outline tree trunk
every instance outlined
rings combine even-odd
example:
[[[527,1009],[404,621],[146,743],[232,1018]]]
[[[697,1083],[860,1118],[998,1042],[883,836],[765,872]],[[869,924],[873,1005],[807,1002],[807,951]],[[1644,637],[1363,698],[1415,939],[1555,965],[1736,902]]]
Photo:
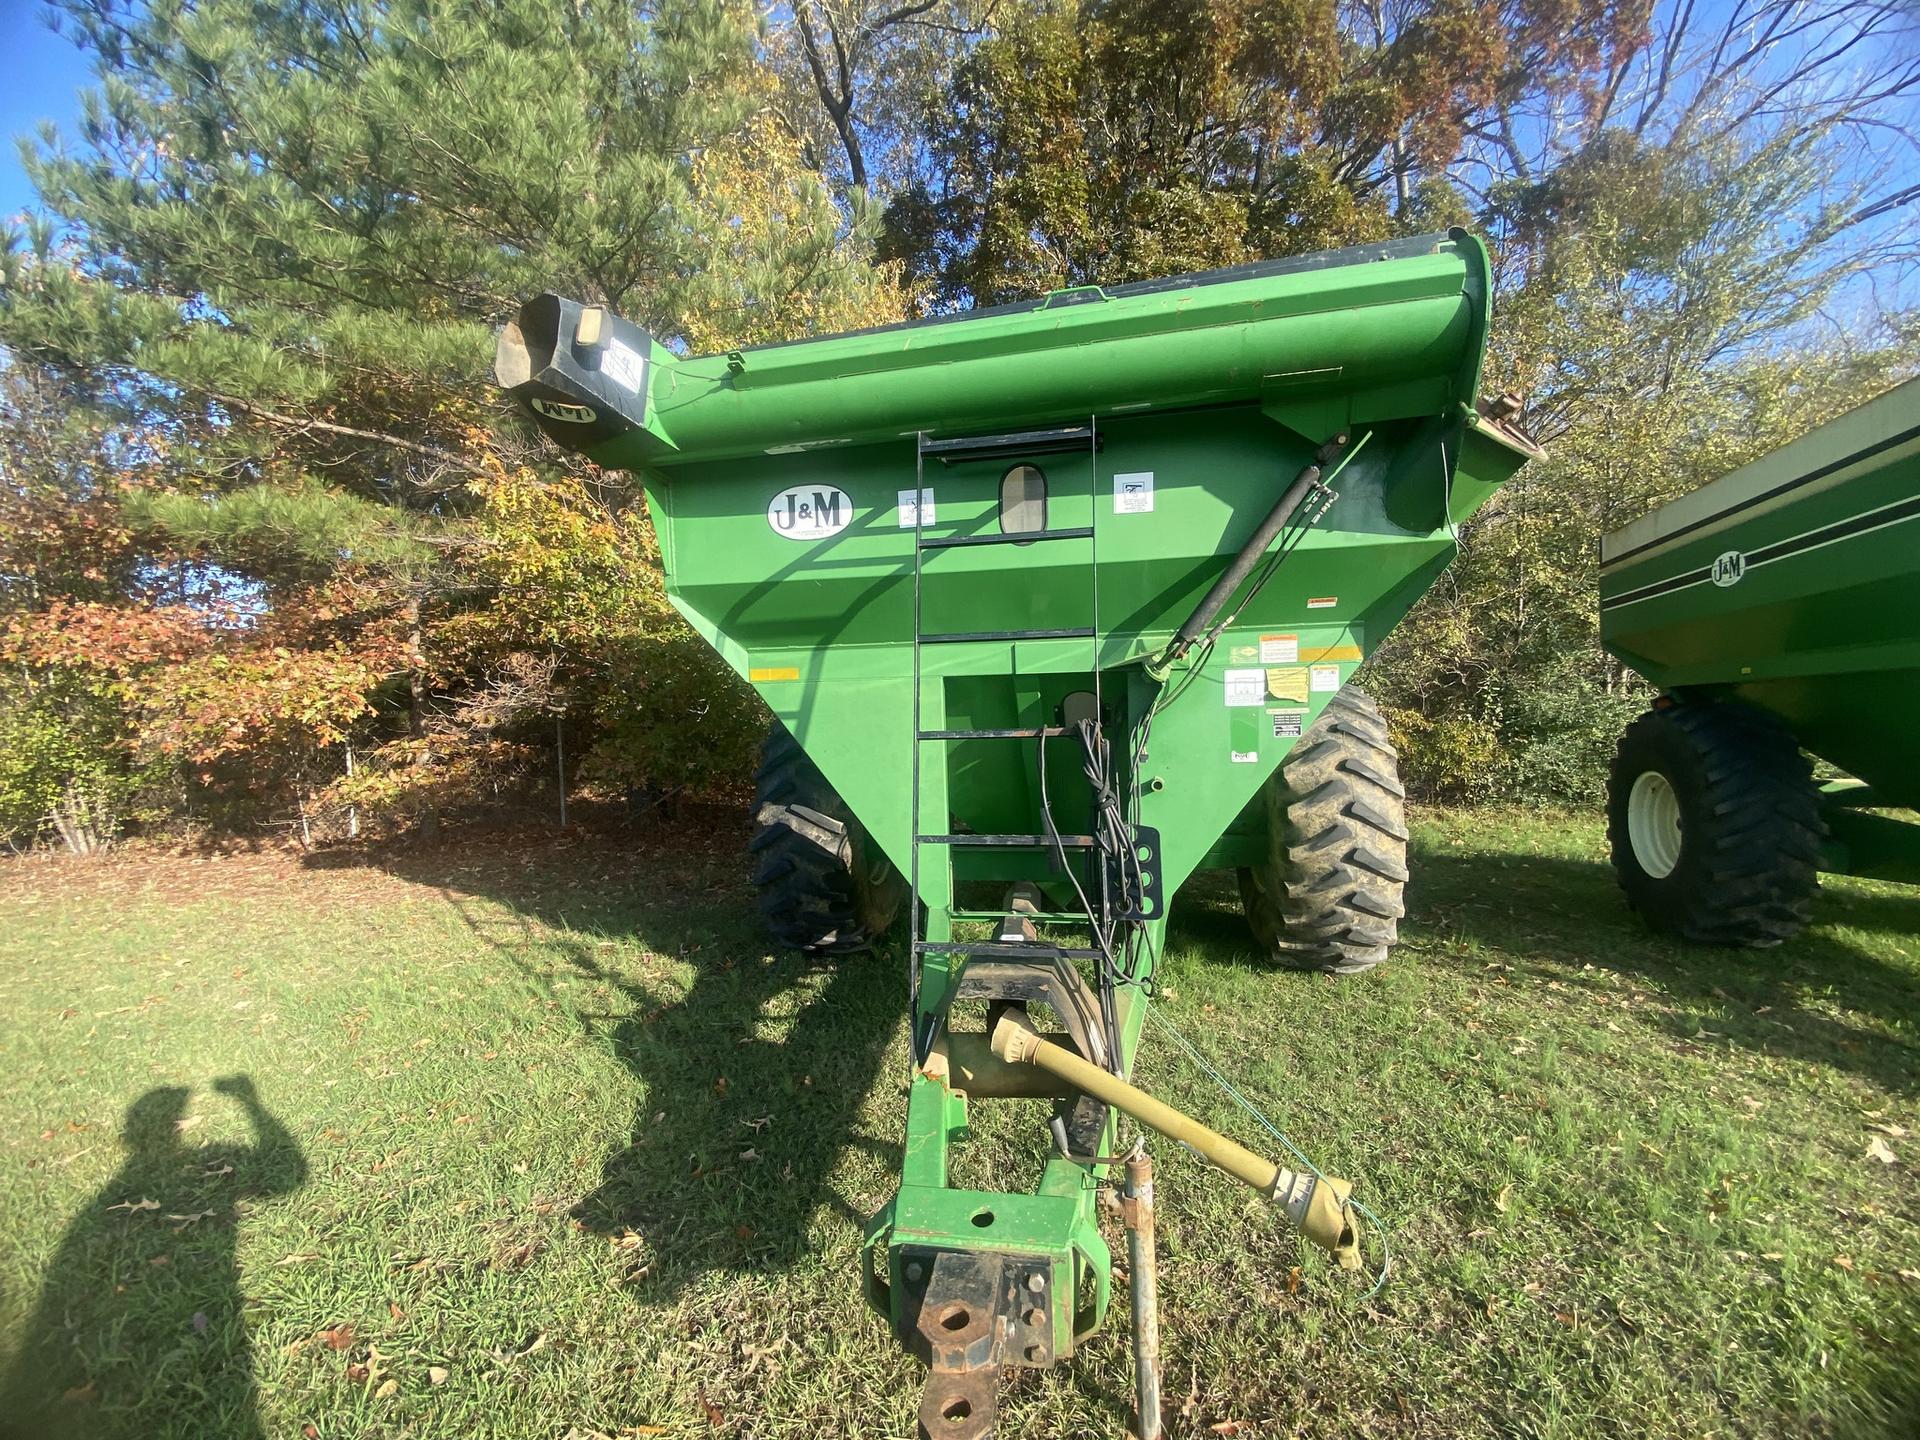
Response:
[[[417,740],[424,738],[426,731],[425,721],[426,693],[422,605],[419,595],[410,596],[407,607],[409,722],[411,736]],[[436,805],[429,798],[420,817],[419,834],[422,840],[432,844],[440,838],[440,819]],[[415,764],[430,763],[430,757],[423,751],[416,758]]]

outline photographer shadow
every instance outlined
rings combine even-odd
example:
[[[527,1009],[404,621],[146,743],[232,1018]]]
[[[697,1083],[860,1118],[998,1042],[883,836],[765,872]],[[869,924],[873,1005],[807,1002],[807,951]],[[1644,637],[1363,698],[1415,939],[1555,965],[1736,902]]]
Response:
[[[247,1077],[227,1077],[213,1086],[243,1107],[254,1129],[254,1143],[189,1146],[181,1142],[190,1090],[179,1086],[154,1088],[128,1106],[121,1137],[127,1153],[121,1167],[70,1223],[46,1271],[40,1296],[0,1390],[0,1435],[9,1440],[104,1440],[161,1433],[218,1440],[264,1440],[236,1252],[241,1203],[287,1196],[306,1181],[306,1158],[290,1134],[264,1106]],[[163,1426],[141,1407],[164,1394]]]

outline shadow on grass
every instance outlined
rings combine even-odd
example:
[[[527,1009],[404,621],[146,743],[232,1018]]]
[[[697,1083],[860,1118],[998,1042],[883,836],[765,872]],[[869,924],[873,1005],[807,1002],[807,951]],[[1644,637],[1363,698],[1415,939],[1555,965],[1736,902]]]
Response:
[[[1920,968],[1894,965],[1834,933],[1836,927],[1904,938],[1920,935],[1920,896],[1852,895],[1829,889],[1816,902],[1813,927],[1792,942],[1772,949],[1746,950],[1684,944],[1651,934],[1626,905],[1608,865],[1556,855],[1415,848],[1403,940],[1409,952],[1387,963],[1420,963],[1419,950],[1436,940],[1496,947],[1517,972],[1577,984],[1583,963],[1653,984],[1676,1004],[1657,1022],[1679,1039],[1692,1040],[1702,1028],[1753,1051],[1813,1062],[1862,1075],[1895,1092],[1920,1092],[1920,1050],[1912,1030],[1920,1011]],[[1264,967],[1248,933],[1230,873],[1196,875],[1182,890],[1170,916],[1169,945],[1200,947],[1216,957]]]
[[[1896,899],[1827,893],[1815,904],[1815,925],[1792,942],[1767,950],[1688,945],[1650,933],[1625,904],[1609,865],[1561,856],[1513,853],[1459,853],[1422,848],[1413,860],[1408,912],[1413,936],[1474,942],[1497,948],[1524,973],[1575,983],[1582,964],[1656,984],[1676,1005],[1657,1022],[1678,1038],[1692,1040],[1702,1028],[1752,1051],[1826,1065],[1861,1075],[1896,1093],[1920,1090],[1920,1053],[1911,1028],[1920,1011],[1920,967],[1902,968],[1836,935],[1831,927],[1842,925],[1904,937],[1920,932],[1920,905]]]
[[[244,1107],[256,1135],[254,1145],[188,1146],[181,1141],[189,1089],[156,1087],[128,1107],[121,1138],[128,1153],[119,1170],[70,1223],[47,1272],[39,1300],[0,1392],[0,1435],[10,1440],[41,1440],[172,1435],[241,1440],[263,1437],[236,1260],[237,1201],[288,1195],[306,1180],[306,1162],[296,1142],[261,1103],[249,1079],[231,1076],[213,1085]],[[142,1410],[142,1399],[165,1396],[158,1414]]]
[[[321,852],[308,863],[334,868],[367,863],[440,890],[477,939],[552,995],[560,978],[587,980],[618,998],[605,1010],[580,1009],[578,986],[564,997],[584,1028],[631,1072],[639,1088],[627,1143],[604,1161],[598,1183],[576,1204],[575,1217],[595,1232],[643,1236],[648,1273],[639,1291],[650,1301],[670,1296],[705,1272],[776,1272],[803,1262],[816,1247],[812,1220],[822,1204],[864,1223],[858,1199],[837,1192],[832,1176],[848,1146],[866,1146],[894,1165],[897,1143],[877,1144],[854,1133],[860,1105],[875,1084],[904,1010],[904,969],[888,954],[846,957],[825,965],[770,951],[745,877],[746,852],[738,816],[731,811],[628,837],[540,835],[374,852]],[[692,966],[694,981],[684,993],[647,976],[633,947]]]

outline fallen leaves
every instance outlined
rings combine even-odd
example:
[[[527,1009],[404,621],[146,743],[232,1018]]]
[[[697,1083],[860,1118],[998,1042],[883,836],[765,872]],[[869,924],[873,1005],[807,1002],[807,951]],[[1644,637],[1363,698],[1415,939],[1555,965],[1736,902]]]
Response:
[[[1509,1184],[1502,1187],[1495,1196],[1493,1202],[1495,1210],[1503,1214],[1508,1212],[1512,1186]]]
[[[450,1371],[444,1366],[429,1366],[427,1373],[430,1385],[437,1387],[444,1385],[450,1377]]]
[[[148,1198],[144,1197],[137,1201],[125,1201],[114,1204],[107,1207],[109,1211],[118,1210],[125,1210],[130,1213],[145,1211],[157,1211],[160,1207],[159,1202]]]
[[[344,1323],[318,1331],[314,1338],[334,1351],[345,1351],[354,1344],[355,1332],[353,1325]]]

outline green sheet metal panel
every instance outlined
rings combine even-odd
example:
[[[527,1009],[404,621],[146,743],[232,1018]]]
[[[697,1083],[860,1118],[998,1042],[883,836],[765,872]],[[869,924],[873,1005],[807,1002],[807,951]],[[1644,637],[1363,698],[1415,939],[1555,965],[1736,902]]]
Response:
[[[536,414],[553,437],[642,476],[657,524],[671,600],[765,698],[895,861],[907,865],[911,753],[913,492],[931,491],[930,534],[994,531],[1005,462],[979,457],[917,466],[918,439],[1080,424],[1098,432],[1099,450],[1031,458],[1047,475],[1049,527],[1091,527],[1090,541],[952,549],[929,556],[922,581],[925,631],[1098,627],[1097,643],[1038,640],[924,650],[924,677],[953,725],[1032,718],[1093,674],[1142,659],[1167,640],[1294,474],[1336,429],[1366,441],[1336,483],[1340,500],[1217,648],[1183,704],[1160,719],[1162,788],[1145,798],[1144,823],[1164,828],[1168,893],[1194,867],[1325,702],[1452,556],[1454,527],[1526,458],[1530,447],[1473,408],[1486,334],[1489,274],[1480,242],[1455,233],[1101,291],[1081,291],[995,311],[689,360],[648,344],[641,407],[588,424]],[[956,824],[981,829],[1034,809],[1031,758],[1002,747],[955,746],[947,778]],[[1227,670],[1280,669],[1299,698],[1228,704]],[[1298,662],[1262,662],[1261,635],[1294,635]],[[962,875],[1020,871],[1013,857],[964,856]]]
[[[1601,554],[1601,632],[1607,648],[1664,690],[1697,689],[1736,696],[1781,716],[1805,748],[1869,783],[1891,804],[1920,805],[1920,768],[1912,758],[1913,717],[1920,708],[1920,381],[1912,381],[1606,537]]]

